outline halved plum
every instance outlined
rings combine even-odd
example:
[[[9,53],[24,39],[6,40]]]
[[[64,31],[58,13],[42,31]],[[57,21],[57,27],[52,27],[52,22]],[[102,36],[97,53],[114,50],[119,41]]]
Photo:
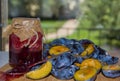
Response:
[[[75,72],[74,77],[76,81],[95,81],[96,77],[97,71],[95,68],[91,67],[85,67],[87,68],[83,68]]]
[[[102,72],[104,76],[112,78],[120,77],[120,65],[106,65],[102,67]]]

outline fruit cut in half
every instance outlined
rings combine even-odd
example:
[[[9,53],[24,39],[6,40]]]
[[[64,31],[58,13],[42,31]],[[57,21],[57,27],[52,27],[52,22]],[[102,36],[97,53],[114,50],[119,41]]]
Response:
[[[65,46],[61,46],[63,45],[59,46],[54,46],[50,48],[49,53],[51,55],[58,55],[65,52],[70,51],[68,50],[70,49]]]
[[[49,61],[46,62],[46,63],[40,66],[41,67],[37,69],[29,72],[26,74],[26,77],[32,79],[40,79],[45,77],[51,72],[52,68],[52,63]]]
[[[120,77],[120,65],[106,65],[102,67],[102,72],[104,76],[112,78]]]
[[[94,51],[94,45],[93,44],[89,44],[86,46],[84,46],[85,50],[81,53],[81,57],[85,57],[86,58],[91,55]]]
[[[88,67],[81,69],[75,72],[74,77],[76,81],[94,81],[96,77],[97,71],[95,68],[91,67]]]
[[[102,66],[100,62],[96,59],[91,58],[89,59],[84,60],[81,64],[81,68],[83,68],[87,66],[93,67],[97,69],[99,73],[99,69],[100,70]]]

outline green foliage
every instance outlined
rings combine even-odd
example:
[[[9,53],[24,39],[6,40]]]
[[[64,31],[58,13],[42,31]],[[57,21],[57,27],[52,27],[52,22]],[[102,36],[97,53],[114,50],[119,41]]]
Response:
[[[42,20],[41,23],[41,25],[43,29],[46,34],[49,33],[56,32],[58,28],[59,29],[65,22],[65,20],[59,21],[61,20]]]
[[[87,27],[85,26],[90,27],[98,27],[100,25],[104,28],[110,28],[114,27],[115,28],[119,28],[120,24],[119,22],[120,20],[120,0],[85,0],[81,7],[81,9],[84,14],[81,20],[81,22],[80,26],[83,27]],[[86,26],[83,24],[87,23]]]
[[[97,36],[100,37],[104,40],[104,39],[106,40],[107,38],[107,42],[109,45],[113,45],[117,46],[116,45],[120,46],[120,36],[119,32],[120,26],[120,0],[84,0],[84,1],[81,5],[81,10],[83,13],[82,17],[81,15],[80,18],[81,16],[80,24],[80,28],[99,28],[97,29],[101,28],[110,29],[112,30],[108,30],[100,34],[102,35],[98,36],[100,35]],[[116,31],[113,31],[114,30]]]
[[[106,42],[104,41],[106,40],[100,40],[102,39],[97,37],[102,33],[101,30],[96,29],[94,30],[95,29],[83,28],[76,28],[78,29],[74,32],[75,33],[71,35],[66,38],[81,40],[82,39],[88,39],[92,41],[97,45],[101,45]],[[102,41],[102,42],[101,43],[101,41]]]

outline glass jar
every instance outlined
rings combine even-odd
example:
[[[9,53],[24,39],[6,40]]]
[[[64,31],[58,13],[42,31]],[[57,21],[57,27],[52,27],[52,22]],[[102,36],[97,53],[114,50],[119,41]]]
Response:
[[[12,30],[10,35],[9,38],[9,64],[12,66],[19,66],[23,65],[27,66],[31,65],[35,63],[43,60],[42,54],[43,42],[43,35],[42,31],[40,27],[40,20],[36,18],[14,18],[11,25],[12,26],[11,29],[12,27],[11,31]]]

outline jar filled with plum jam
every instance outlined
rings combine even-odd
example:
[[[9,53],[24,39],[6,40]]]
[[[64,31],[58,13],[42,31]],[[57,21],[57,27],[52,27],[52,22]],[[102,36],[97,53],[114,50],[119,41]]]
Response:
[[[24,66],[23,65],[27,66],[31,65],[35,63],[43,60],[42,54],[43,42],[43,35],[42,30],[40,24],[40,20],[36,18],[14,18],[12,21],[11,28],[11,32],[9,36],[9,64],[12,66],[22,66],[20,65]]]

